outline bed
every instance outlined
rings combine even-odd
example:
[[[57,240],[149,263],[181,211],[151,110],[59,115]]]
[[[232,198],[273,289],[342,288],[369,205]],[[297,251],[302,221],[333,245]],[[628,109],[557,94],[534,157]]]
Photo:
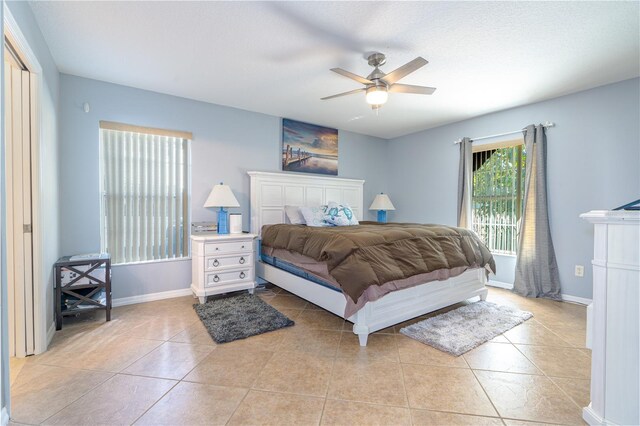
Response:
[[[426,282],[391,292],[376,300],[367,302],[354,313],[345,315],[349,308],[344,294],[334,286],[324,284],[320,281],[273,262],[262,261],[259,257],[256,267],[257,276],[353,323],[353,331],[359,338],[360,346],[366,346],[369,334],[407,320],[474,297],[484,300],[487,294],[487,271],[483,268],[469,269],[459,275],[443,280]],[[251,195],[251,233],[261,234],[264,225],[288,224],[284,206],[318,206],[331,201],[349,204],[360,221],[363,216],[363,180],[304,175],[287,173],[249,172]]]

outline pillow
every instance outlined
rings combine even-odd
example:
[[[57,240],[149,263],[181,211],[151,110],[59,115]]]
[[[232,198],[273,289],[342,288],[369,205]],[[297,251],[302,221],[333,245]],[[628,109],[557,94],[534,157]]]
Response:
[[[298,206],[292,206],[286,205],[285,207],[285,211],[286,215],[289,220],[290,223],[295,225],[304,224],[306,223],[305,220],[304,216],[301,214],[300,209]]]
[[[330,224],[337,226],[347,226],[358,225],[359,223],[352,209],[346,204],[340,204],[333,202],[329,202],[324,215],[324,221]]]
[[[300,212],[303,216],[305,220],[307,226],[316,227],[334,226],[324,221],[324,217],[327,206],[321,206],[319,207],[300,207]]]

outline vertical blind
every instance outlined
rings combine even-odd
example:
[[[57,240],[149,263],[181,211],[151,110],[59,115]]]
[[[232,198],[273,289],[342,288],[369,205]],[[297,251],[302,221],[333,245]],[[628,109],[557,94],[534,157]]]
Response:
[[[188,256],[189,244],[189,207],[190,203],[189,184],[189,154],[190,134],[129,126],[106,122],[100,122],[100,166],[102,194],[101,211],[101,250],[111,254],[113,263],[127,263],[176,258]]]

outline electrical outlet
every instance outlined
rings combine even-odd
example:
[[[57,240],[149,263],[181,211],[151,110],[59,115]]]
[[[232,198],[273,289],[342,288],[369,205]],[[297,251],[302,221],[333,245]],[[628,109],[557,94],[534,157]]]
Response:
[[[575,265],[575,276],[579,277],[583,277],[584,275],[584,266],[582,265]]]

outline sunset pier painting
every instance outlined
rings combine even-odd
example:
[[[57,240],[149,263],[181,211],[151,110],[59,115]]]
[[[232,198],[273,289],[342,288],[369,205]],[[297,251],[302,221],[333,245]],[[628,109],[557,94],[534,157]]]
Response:
[[[283,119],[282,128],[282,170],[286,171],[338,175],[338,130],[287,119]]]

